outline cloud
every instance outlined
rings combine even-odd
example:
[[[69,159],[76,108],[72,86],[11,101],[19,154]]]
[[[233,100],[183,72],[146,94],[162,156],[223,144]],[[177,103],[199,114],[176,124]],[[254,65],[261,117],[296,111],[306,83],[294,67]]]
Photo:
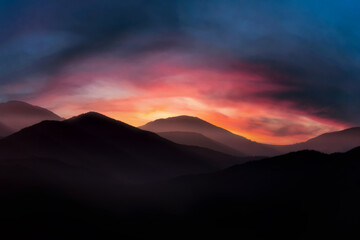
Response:
[[[357,110],[360,106],[360,97],[358,93],[360,89],[360,28],[355,22],[359,20],[356,10],[360,5],[351,1],[346,1],[341,4],[318,2],[314,3],[294,1],[221,1],[212,0],[204,2],[195,2],[197,7],[187,6],[187,11],[181,16],[186,24],[186,31],[204,45],[219,49],[229,54],[218,56],[218,66],[226,71],[247,71],[267,80],[268,88],[257,92],[255,96],[248,96],[239,88],[224,94],[223,97],[235,101],[269,101],[279,104],[291,102],[292,108],[308,112],[322,118],[330,118],[356,125],[360,124],[360,114]],[[257,86],[261,89],[265,86],[263,82]],[[276,92],[271,86],[277,86]],[[198,8],[203,8],[199,13]]]
[[[20,99],[48,106],[69,116],[94,105],[100,111],[100,105],[114,106],[108,112],[127,112],[127,118],[134,122],[140,122],[153,116],[176,114],[199,114],[219,123],[221,117],[225,125],[236,132],[266,140],[287,135],[297,139],[309,137],[316,133],[360,124],[360,80],[360,32],[358,11],[359,3],[345,0],[340,3],[314,1],[239,1],[227,0],[189,1],[136,0],[132,1],[98,0],[61,1],[49,0],[18,0],[4,2],[0,11],[0,100]],[[136,111],[144,111],[147,115],[135,114]],[[139,118],[130,117],[130,112]]]
[[[311,135],[316,135],[320,133],[323,129],[319,125],[313,124],[309,125],[303,124],[298,124],[300,122],[287,119],[282,119],[263,117],[258,117],[260,118],[250,119],[248,123],[248,130],[252,130],[260,128],[275,136],[283,137],[287,136],[291,136],[295,137],[299,136],[301,137]]]
[[[21,81],[29,75],[37,75],[52,74],[72,60],[111,49],[122,47],[122,57],[148,51],[152,48],[160,47],[171,44],[172,39],[153,37],[157,34],[162,35],[168,32],[172,33],[176,31],[177,22],[174,4],[156,0],[148,1],[141,0],[127,1],[116,1],[112,0],[98,1],[70,1],[36,0],[30,1],[20,0],[15,3],[3,6],[9,13],[0,20],[5,23],[9,19],[14,19],[10,24],[13,31],[9,32],[9,27],[0,29],[0,35],[4,37],[0,44],[0,84],[5,86],[8,82]],[[132,46],[127,42],[130,37],[134,42]]]

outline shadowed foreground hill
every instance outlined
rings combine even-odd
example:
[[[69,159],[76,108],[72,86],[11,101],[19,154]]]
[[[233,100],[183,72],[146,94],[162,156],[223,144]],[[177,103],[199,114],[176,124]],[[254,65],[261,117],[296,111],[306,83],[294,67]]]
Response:
[[[67,171],[68,177],[79,174],[95,180],[86,182],[76,181],[69,185],[44,181],[44,176],[39,175],[9,161],[3,162],[0,171],[0,207],[4,230],[11,231],[13,238],[17,234],[26,233],[26,237],[37,236],[52,237],[56,232],[56,236],[101,237],[118,237],[122,239],[146,239],[150,238],[165,239],[183,239],[190,236],[202,239],[235,239],[358,239],[360,222],[360,188],[360,148],[341,154],[328,155],[313,151],[296,152],[273,158],[250,162],[213,173],[207,174],[186,176],[162,182],[124,188],[110,182],[99,182],[95,174],[74,167],[72,171]],[[30,160],[31,163],[49,169],[51,173],[64,167],[62,162],[49,164],[47,160]]]
[[[275,150],[270,146],[252,141],[241,136],[232,133],[222,128],[216,126],[196,117],[186,116],[180,116],[176,117],[172,117],[165,119],[160,119],[150,122],[145,125],[140,127],[142,129],[158,133],[163,132],[189,132],[198,133],[203,135],[211,139],[227,146],[236,150],[245,155],[250,156],[270,156],[277,155],[279,152]]]
[[[216,173],[184,177],[156,186],[146,193],[142,192],[141,199],[154,199],[151,212],[147,209],[142,211],[155,213],[159,218],[146,214],[141,218],[155,219],[164,224],[159,226],[179,233],[178,238],[185,237],[191,232],[194,237],[217,237],[224,239],[324,239],[332,238],[339,239],[358,239],[360,223],[360,188],[360,147],[347,153],[328,155],[313,151],[305,151],[292,153],[269,159],[245,163]],[[161,233],[161,229],[156,224],[152,232]],[[145,201],[138,205],[145,205]],[[137,223],[135,218],[132,223]]]
[[[63,120],[62,118],[47,109],[32,105],[24,102],[18,101],[10,101],[5,103],[0,103],[0,122],[6,126],[14,132],[18,131],[23,128],[30,126],[45,120],[59,120],[57,121]]]
[[[162,138],[153,133],[141,130],[97,113],[88,113],[63,121],[45,121],[20,131],[0,141],[0,159],[13,159],[32,158],[53,159],[67,165],[99,172],[104,174],[115,181],[124,182],[133,182],[155,180],[184,174],[205,172],[220,169],[238,163],[242,163],[241,159],[206,149],[179,145]]]
[[[89,113],[64,121],[45,121],[0,140],[0,217],[2,236],[10,233],[13,239],[19,239],[23,233],[28,238],[49,239],[72,236],[80,239],[94,237],[100,238],[143,239],[184,239],[190,236],[200,239],[294,239],[358,239],[360,223],[360,147],[345,153],[325,154],[314,151],[302,151],[233,166],[227,169],[218,170],[242,160],[207,149],[176,144],[150,132],[144,131],[96,113]],[[136,185],[127,183],[142,183]]]

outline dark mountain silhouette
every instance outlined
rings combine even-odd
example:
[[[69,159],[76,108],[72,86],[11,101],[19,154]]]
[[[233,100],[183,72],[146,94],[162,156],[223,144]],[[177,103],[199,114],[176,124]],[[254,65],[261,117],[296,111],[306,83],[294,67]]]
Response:
[[[251,156],[271,156],[279,153],[270,146],[252,141],[241,136],[232,133],[222,128],[216,126],[196,117],[184,116],[178,116],[165,119],[160,119],[150,122],[145,125],[140,127],[142,129],[158,133],[161,132],[171,132],[175,131],[186,132],[192,132],[201,134],[213,140],[223,144],[236,150],[246,155]]]
[[[91,112],[63,121],[45,121],[22,130],[0,141],[0,159],[7,159],[35,157],[45,159],[54,159],[64,164],[80,168],[96,170],[107,175],[120,182],[133,182],[154,180],[186,174],[210,171],[223,168],[244,161],[235,157],[203,148],[179,145],[162,138],[154,133],[144,131],[100,114]]]
[[[197,238],[242,239],[358,239],[360,191],[359,187],[360,181],[360,147],[347,152],[329,155],[313,151],[302,151],[262,160],[250,162],[212,173],[179,177],[175,179],[128,188],[123,188],[110,182],[101,182],[97,176],[88,170],[74,167],[66,172],[68,178],[82,174],[84,178],[93,179],[85,182],[69,180],[68,184],[48,182],[48,177],[68,166],[60,162],[50,161],[46,159],[26,159],[31,163],[27,167],[34,166],[31,171],[18,164],[20,160],[1,161],[0,176],[0,208],[2,212],[0,219],[4,221],[2,233],[9,231],[12,235],[26,233],[27,237],[39,234],[50,236],[55,233],[66,236],[99,237],[119,236],[123,239],[142,239],[153,237],[160,239],[168,239],[169,234],[175,234],[171,239],[182,239],[190,235]],[[49,170],[48,176],[40,175],[34,170],[40,166]]]
[[[157,134],[162,137],[179,144],[189,145],[193,146],[197,146],[206,148],[211,149],[228,154],[236,156],[240,156],[244,157],[244,154],[243,154],[236,150],[225,145],[215,141],[201,134],[192,132],[158,132]]]
[[[13,131],[8,127],[2,123],[0,121],[0,138],[6,137],[6,136],[10,135]]]
[[[245,159],[198,147],[177,144],[153,133],[136,128],[97,113],[90,112],[64,121],[45,121],[26,128],[0,140],[0,219],[3,237],[7,232],[14,239],[21,239],[25,233],[27,238],[48,239],[55,234],[59,237],[77,236],[83,238],[108,238],[116,236],[122,239],[144,239],[152,237],[158,239],[183,239],[189,236],[204,239],[359,239],[360,213],[360,146],[344,153],[326,154],[310,150],[294,152],[279,156],[235,165]],[[348,140],[349,132],[340,132],[335,137],[346,135]]]
[[[181,177],[149,189],[141,198],[146,199],[156,199],[153,204],[151,213],[156,213],[161,216],[162,227],[181,234],[183,238],[191,232],[192,236],[205,237],[220,237],[224,239],[328,239],[355,239],[359,238],[360,214],[360,191],[359,187],[360,181],[360,148],[344,153],[329,155],[314,151],[304,151],[291,153],[273,158],[250,162],[214,173]],[[150,217],[145,213],[143,218]]]
[[[305,149],[314,150],[326,153],[345,152],[356,147],[360,146],[360,126],[355,128],[351,128],[340,131],[326,133],[319,136],[311,139],[305,142],[300,143],[292,145],[280,146],[275,146],[273,147],[282,152],[289,152],[303,150]]]
[[[11,101],[4,103],[0,103],[0,122],[2,123],[15,132],[21,129],[35,124],[45,120],[63,120],[62,118],[50,111],[46,109],[36,106],[31,105],[27,103],[19,101]]]

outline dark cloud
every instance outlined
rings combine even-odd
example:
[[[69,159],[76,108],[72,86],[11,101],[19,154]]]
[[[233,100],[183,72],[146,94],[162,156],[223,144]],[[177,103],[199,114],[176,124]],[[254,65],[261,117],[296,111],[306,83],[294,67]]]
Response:
[[[293,102],[295,108],[301,110],[326,118],[331,118],[344,121],[353,124],[360,124],[360,114],[357,110],[360,106],[360,84],[359,80],[360,68],[354,63],[348,62],[339,56],[336,59],[326,54],[318,56],[314,54],[309,54],[307,58],[303,58],[293,55],[295,59],[273,60],[264,60],[259,58],[249,62],[253,64],[253,71],[259,73],[272,82],[284,87],[287,91],[281,91],[263,92],[257,98],[270,98],[276,101],[289,101]]]
[[[292,102],[294,108],[325,118],[330,118],[346,122],[352,125],[360,125],[360,93],[360,28],[357,23],[360,19],[358,12],[360,8],[360,4],[353,1],[344,1],[336,4],[332,1],[236,1],[222,1],[210,0],[205,3],[196,3],[204,8],[198,15],[195,8],[189,8],[190,13],[184,17],[188,24],[187,31],[200,41],[225,50],[234,56],[231,60],[218,58],[219,66],[226,71],[249,71],[262,77],[279,86],[283,86],[283,91],[266,90],[254,96],[248,96],[240,89],[234,89],[224,97],[234,101],[265,101]]]
[[[209,0],[205,1],[189,0],[134,0],[130,1],[108,0],[14,0],[2,2],[0,9],[0,88],[14,82],[25,83],[34,82],[41,83],[43,76],[54,73],[73,60],[110,51],[115,57],[124,58],[139,57],[152,52],[178,48],[198,54],[205,65],[221,71],[233,71],[244,70],[259,74],[273,83],[284,87],[284,91],[264,91],[256,96],[245,96],[251,100],[255,97],[257,101],[289,101],[293,103],[293,107],[321,117],[337,119],[355,125],[360,124],[360,41],[359,13],[360,3],[348,0],[338,1],[303,1],[289,0],[260,1]],[[15,95],[10,93],[0,96],[3,100],[15,96],[34,94],[29,89]],[[235,88],[227,97],[237,101],[237,92]]]
[[[3,6],[13,13],[1,20],[6,23],[8,18],[13,19],[13,23],[0,31],[2,42],[0,46],[0,84],[11,81],[21,80],[24,76],[40,74],[56,70],[72,59],[121,46],[126,39],[135,35],[139,36],[136,47],[123,46],[128,55],[137,53],[141,50],[146,51],[151,48],[159,47],[159,42],[169,45],[169,39],[165,36],[177,32],[178,24],[176,10],[176,2],[155,0],[147,1],[143,0],[125,1],[106,0],[102,1],[89,0],[69,1],[36,0],[30,1],[22,0]],[[155,38],[156,34],[161,37]]]

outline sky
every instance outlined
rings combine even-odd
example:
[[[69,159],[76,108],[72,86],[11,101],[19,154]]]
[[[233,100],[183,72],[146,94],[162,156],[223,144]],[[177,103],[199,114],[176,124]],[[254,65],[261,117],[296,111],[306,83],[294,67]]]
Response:
[[[360,125],[360,14],[360,2],[356,0],[130,0],[126,1],[110,0],[0,0],[0,102],[11,100],[21,100],[48,108],[65,118],[89,111],[96,111],[138,127],[154,119],[182,115],[196,116],[255,141],[278,144],[286,144],[300,142],[323,133]]]

